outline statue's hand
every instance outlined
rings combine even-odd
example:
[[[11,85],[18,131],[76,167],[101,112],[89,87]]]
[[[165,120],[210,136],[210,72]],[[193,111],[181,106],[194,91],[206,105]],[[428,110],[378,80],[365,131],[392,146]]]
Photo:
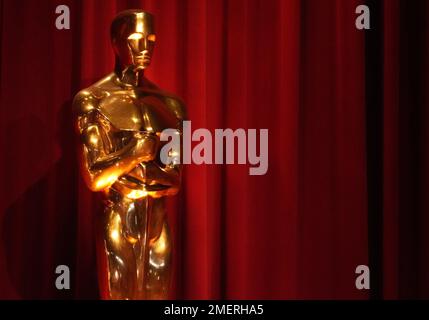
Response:
[[[137,157],[139,162],[146,162],[151,161],[155,159],[157,155],[157,151],[159,142],[159,138],[155,134],[146,132],[136,132],[133,137],[135,141],[135,144],[133,150],[133,155]]]

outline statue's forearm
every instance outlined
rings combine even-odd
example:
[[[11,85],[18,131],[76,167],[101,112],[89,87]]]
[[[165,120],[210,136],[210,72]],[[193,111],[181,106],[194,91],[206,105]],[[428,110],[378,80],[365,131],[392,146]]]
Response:
[[[139,163],[154,160],[157,142],[155,138],[151,136],[146,136],[144,137],[133,141],[120,150],[102,157],[98,157],[90,161],[90,153],[85,146],[83,152],[85,168],[84,169],[85,179],[90,189],[94,191],[100,191],[112,185],[119,177],[132,171]]]
[[[146,179],[149,184],[158,184],[171,187],[169,189],[179,189],[180,185],[181,175],[181,171],[179,166],[162,168],[154,163],[150,163],[145,166],[146,168]]]

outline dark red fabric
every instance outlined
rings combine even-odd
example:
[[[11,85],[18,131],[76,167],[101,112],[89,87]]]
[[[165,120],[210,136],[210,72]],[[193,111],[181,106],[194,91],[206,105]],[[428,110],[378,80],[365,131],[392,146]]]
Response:
[[[249,176],[246,165],[186,165],[182,191],[169,205],[169,216],[174,238],[174,270],[172,298],[279,298],[338,298],[367,299],[370,293],[355,289],[355,266],[369,263],[368,204],[366,97],[365,32],[355,29],[355,8],[362,0],[237,0],[53,1],[1,1],[0,40],[1,96],[0,273],[0,298],[98,298],[93,217],[99,208],[96,197],[89,192],[80,177],[76,164],[70,102],[76,93],[113,70],[114,61],[109,38],[109,25],[116,13],[127,8],[141,8],[153,12],[156,18],[157,43],[148,77],[164,89],[176,93],[185,100],[193,128],[269,128],[269,169],[265,176]],[[406,25],[401,24],[400,11],[406,1],[389,0],[383,2],[383,131],[383,196],[382,261],[383,293],[386,298],[429,297],[428,256],[428,132],[427,58],[427,30],[422,28],[422,36],[409,39],[409,45],[426,53],[416,56],[414,51],[405,52]],[[55,267],[61,264],[69,265],[73,281],[70,292],[55,290]],[[71,12],[71,30],[55,29],[55,7],[61,4],[69,5]],[[428,8],[420,3],[412,8],[421,11]],[[418,80],[418,98],[411,98]],[[421,130],[412,131],[415,120]]]

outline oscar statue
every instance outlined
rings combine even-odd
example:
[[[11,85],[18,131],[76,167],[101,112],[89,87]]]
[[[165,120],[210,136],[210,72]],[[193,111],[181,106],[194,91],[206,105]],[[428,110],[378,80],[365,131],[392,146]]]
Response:
[[[163,144],[160,140],[160,133],[167,128],[173,128],[181,135],[182,123],[185,118],[185,106],[179,98],[162,90],[146,78],[144,72],[150,65],[156,40],[153,14],[140,10],[128,10],[118,14],[111,24],[111,40],[115,55],[115,68],[113,72],[77,94],[73,103],[76,130],[79,136],[79,150],[81,170],[85,181],[91,191],[103,193],[104,212],[95,214],[98,242],[97,246],[99,282],[103,299],[168,299],[171,268],[171,242],[165,207],[166,197],[175,195],[180,190],[181,170],[179,163],[173,162],[166,165],[160,161],[159,151]]]

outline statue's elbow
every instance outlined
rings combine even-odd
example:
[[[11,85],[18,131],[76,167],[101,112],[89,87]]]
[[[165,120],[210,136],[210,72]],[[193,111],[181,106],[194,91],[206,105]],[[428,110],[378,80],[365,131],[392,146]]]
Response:
[[[94,192],[99,192],[104,190],[109,187],[116,181],[116,177],[111,176],[100,173],[93,174],[89,172],[88,172],[84,175],[86,184],[89,189]]]
[[[94,180],[87,183],[88,188],[93,192],[98,192],[103,191],[106,187],[99,183],[101,181],[97,180]]]

